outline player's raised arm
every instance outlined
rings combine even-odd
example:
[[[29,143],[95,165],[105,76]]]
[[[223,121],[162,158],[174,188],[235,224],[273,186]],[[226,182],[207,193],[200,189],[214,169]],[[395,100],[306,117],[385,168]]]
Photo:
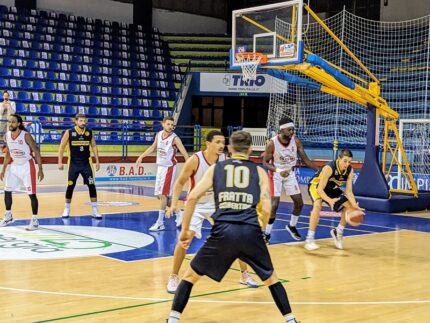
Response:
[[[196,170],[198,166],[198,156],[193,155],[186,161],[174,185],[172,197],[171,204],[170,208],[166,211],[166,217],[168,218],[177,210],[177,206],[180,194],[181,194],[184,186],[188,180]]]
[[[59,148],[58,161],[58,168],[59,170],[63,170],[64,169],[63,162],[63,158],[64,152],[69,140],[69,131],[65,131],[62,137]]]
[[[186,161],[189,157],[189,156],[180,138],[179,137],[175,137],[174,142],[173,142],[184,157]]]

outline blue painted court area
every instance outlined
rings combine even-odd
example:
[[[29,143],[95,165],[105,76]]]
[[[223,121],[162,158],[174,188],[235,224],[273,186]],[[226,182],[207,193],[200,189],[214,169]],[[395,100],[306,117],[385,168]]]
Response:
[[[149,228],[156,220],[159,211],[151,211],[149,212],[141,212],[106,214],[103,220],[96,220],[88,216],[78,216],[65,220],[58,218],[40,219],[40,227],[52,225],[98,227],[112,228],[140,232],[152,236],[155,240],[150,244],[140,248],[132,248],[126,251],[102,255],[124,261],[131,261],[172,256],[179,232],[174,223],[174,219],[165,219],[166,230],[157,232],[149,232]],[[430,232],[430,219],[388,214],[382,214],[367,212],[364,224],[355,228],[347,227],[344,236],[361,235],[406,229],[424,232]],[[271,244],[291,243],[293,240],[285,229],[290,217],[289,212],[293,206],[289,203],[281,203],[272,233]],[[336,226],[340,219],[331,217],[322,217],[316,235],[317,239],[330,238],[330,228]],[[311,206],[305,206],[298,225],[299,231],[304,239],[306,234]],[[210,225],[207,221],[202,232],[203,236],[201,240],[195,239],[189,249],[190,254],[195,253],[203,243],[210,232]],[[25,225],[27,221],[18,220],[12,225]],[[95,238],[87,235],[76,234],[77,237],[93,239]],[[124,231],[125,236],[128,231]]]

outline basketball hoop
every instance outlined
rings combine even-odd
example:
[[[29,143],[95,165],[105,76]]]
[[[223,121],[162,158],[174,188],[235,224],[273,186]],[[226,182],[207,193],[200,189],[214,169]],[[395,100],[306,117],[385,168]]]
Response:
[[[249,52],[236,52],[236,59],[237,63],[241,66],[242,72],[242,79],[245,81],[252,80],[256,80],[257,74],[257,69],[259,64],[263,64],[267,62],[267,56],[263,54],[259,53]]]

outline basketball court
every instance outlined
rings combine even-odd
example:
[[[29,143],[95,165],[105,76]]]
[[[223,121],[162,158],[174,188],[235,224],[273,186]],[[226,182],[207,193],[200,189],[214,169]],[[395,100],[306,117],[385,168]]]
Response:
[[[264,147],[267,137],[278,131],[279,121],[284,115],[293,119],[298,137],[316,151],[336,154],[341,145],[354,147],[360,153],[353,158],[364,165],[354,187],[360,194],[360,206],[382,212],[367,211],[362,226],[345,228],[344,250],[335,249],[329,230],[339,223],[339,215],[324,207],[315,237],[321,248],[310,253],[303,248],[311,207],[306,185],[301,186],[305,204],[297,226],[303,241],[294,241],[285,228],[290,219],[292,207],[291,199],[283,197],[272,232],[269,249],[278,277],[286,289],[296,318],[303,323],[359,322],[428,322],[430,314],[429,250],[430,240],[430,193],[421,191],[415,182],[427,183],[430,163],[428,150],[429,120],[421,121],[422,107],[410,100],[410,111],[398,106],[390,107],[389,102],[381,93],[397,98],[398,83],[382,89],[379,79],[365,66],[381,66],[380,78],[387,82],[388,73],[396,73],[396,68],[414,71],[400,55],[420,55],[408,49],[426,43],[417,36],[414,42],[398,49],[399,66],[391,66],[391,46],[390,32],[404,32],[397,40],[402,45],[424,28],[418,23],[405,22],[404,29],[385,27],[345,12],[322,21],[303,0],[291,0],[277,4],[234,10],[232,16],[232,41],[230,53],[230,72],[236,73],[239,95],[247,96],[263,76],[271,79],[267,126],[260,144]],[[35,231],[25,231],[31,212],[29,197],[24,193],[14,193],[12,210],[16,222],[0,229],[0,322],[166,322],[174,296],[165,291],[171,269],[174,250],[180,232],[173,219],[165,219],[166,229],[155,233],[148,230],[158,217],[159,201],[153,196],[153,181],[124,181],[131,172],[112,182],[120,158],[110,165],[103,165],[107,180],[97,182],[98,208],[104,219],[92,219],[87,186],[78,185],[73,196],[70,219],[62,219],[65,185],[58,185],[65,173],[59,174],[54,164],[46,173],[45,184],[38,187],[40,229]],[[236,262],[220,284],[205,277],[194,288],[187,308],[180,322],[212,323],[219,322],[281,322],[282,318],[267,287],[251,288],[239,284],[240,271]],[[195,239],[189,249],[180,276],[210,233],[210,224],[205,222],[201,240]],[[417,81],[412,74],[403,96],[408,96],[414,87],[428,81],[428,76]],[[154,164],[146,163],[141,169],[143,177],[153,175]],[[362,35],[370,35],[381,42],[368,41],[370,45],[362,43]],[[399,211],[388,213],[394,200]],[[123,162],[130,164],[135,157],[126,155]],[[178,120],[180,111],[167,112]],[[138,132],[136,142],[142,145],[143,139]],[[378,53],[369,58],[369,48]],[[56,157],[51,157],[51,165],[56,163]]]
[[[28,232],[24,230],[28,217],[28,197],[24,194],[14,194],[14,214],[17,221],[11,226],[2,229],[0,235],[2,273],[0,281],[0,322],[52,322],[56,321],[87,322],[121,321],[126,322],[162,322],[167,318],[173,296],[166,292],[166,285],[172,262],[172,256],[178,233],[173,220],[166,220],[166,231],[156,232],[147,231],[157,217],[157,200],[152,197],[152,187],[117,183],[99,185],[100,210],[106,215],[103,220],[91,219],[86,187],[79,187],[72,204],[72,217],[68,220],[61,220],[64,187],[39,187],[41,227],[39,231]],[[321,249],[308,253],[303,247],[303,242],[294,242],[285,230],[292,204],[284,201],[280,208],[269,248],[277,272],[288,292],[294,311],[301,322],[377,322],[382,320],[389,322],[426,322],[430,311],[428,272],[429,253],[426,247],[430,241],[430,213],[422,213],[420,217],[367,212],[364,224],[359,227],[346,229],[345,250],[335,250],[328,230],[337,224],[338,219],[332,215],[322,217],[317,236]],[[235,322],[280,322],[281,318],[266,287],[252,289],[238,283],[239,275],[238,265],[234,264],[222,283],[218,284],[204,277],[193,291],[191,301],[183,317],[184,322],[227,322],[233,314]],[[299,232],[305,236],[311,206],[306,205],[298,224]],[[202,240],[195,240],[190,247],[188,261],[209,234],[210,226],[206,222]],[[186,260],[181,271],[189,264]]]

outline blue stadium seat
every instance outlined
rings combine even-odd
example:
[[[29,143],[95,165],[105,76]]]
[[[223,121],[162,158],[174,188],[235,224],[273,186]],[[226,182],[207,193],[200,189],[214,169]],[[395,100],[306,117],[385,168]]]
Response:
[[[49,91],[55,92],[56,90],[56,86],[54,82],[47,81],[46,83],[45,81],[45,89]]]
[[[111,125],[109,126],[115,129],[118,129],[120,127],[119,120],[117,119],[111,119],[110,123]]]
[[[50,93],[44,93],[42,97],[43,99],[43,101],[48,102],[53,102],[54,100],[54,98],[52,94]]]
[[[52,114],[51,107],[47,104],[42,104],[41,107],[41,114],[45,114],[48,115]]]
[[[9,76],[13,73],[11,73],[11,69],[3,67],[0,67],[0,76]]]
[[[118,141],[119,141],[119,137],[117,132],[115,131],[113,132],[111,132],[110,135],[110,140],[115,142]]]
[[[140,142],[141,140],[141,134],[139,132],[135,132],[134,134],[133,132],[133,141]]]
[[[115,106],[119,106],[120,104],[119,99],[115,97],[112,97],[111,100],[111,105]]]
[[[132,116],[135,118],[140,118],[141,116],[141,110],[139,108],[135,107],[132,110]]]
[[[157,119],[162,119],[162,115],[160,111],[158,110],[153,110],[152,117],[152,118]]]
[[[33,83],[33,89],[38,90],[44,89],[44,87],[45,87],[43,82],[38,80],[35,80]]]
[[[4,57],[3,60],[3,65],[6,66],[11,67],[11,66],[15,67],[15,63],[13,59],[9,57]]]
[[[111,116],[117,117],[121,116],[120,110],[117,108],[111,108]]]
[[[18,92],[18,100],[21,101],[25,102],[29,101],[29,97],[28,92]]]
[[[77,102],[77,99],[75,95],[69,94],[67,96],[67,103],[69,104],[73,104]]]
[[[22,114],[26,112],[27,112],[25,107],[23,103],[16,103],[16,113],[18,114]]]
[[[88,115],[93,116],[98,116],[99,114],[99,112],[97,108],[98,107],[90,106],[88,110]]]
[[[66,117],[63,119],[63,123],[66,127],[70,127],[73,126],[74,123],[72,118],[70,117]]]
[[[7,80],[6,80],[2,78],[0,78],[0,88],[6,88],[8,87],[8,83]]]
[[[74,106],[68,105],[67,105],[65,109],[65,114],[70,115],[76,115],[76,110]]]
[[[32,88],[33,86],[32,81],[27,80],[23,79],[21,82],[21,88],[25,89],[27,90]]]

